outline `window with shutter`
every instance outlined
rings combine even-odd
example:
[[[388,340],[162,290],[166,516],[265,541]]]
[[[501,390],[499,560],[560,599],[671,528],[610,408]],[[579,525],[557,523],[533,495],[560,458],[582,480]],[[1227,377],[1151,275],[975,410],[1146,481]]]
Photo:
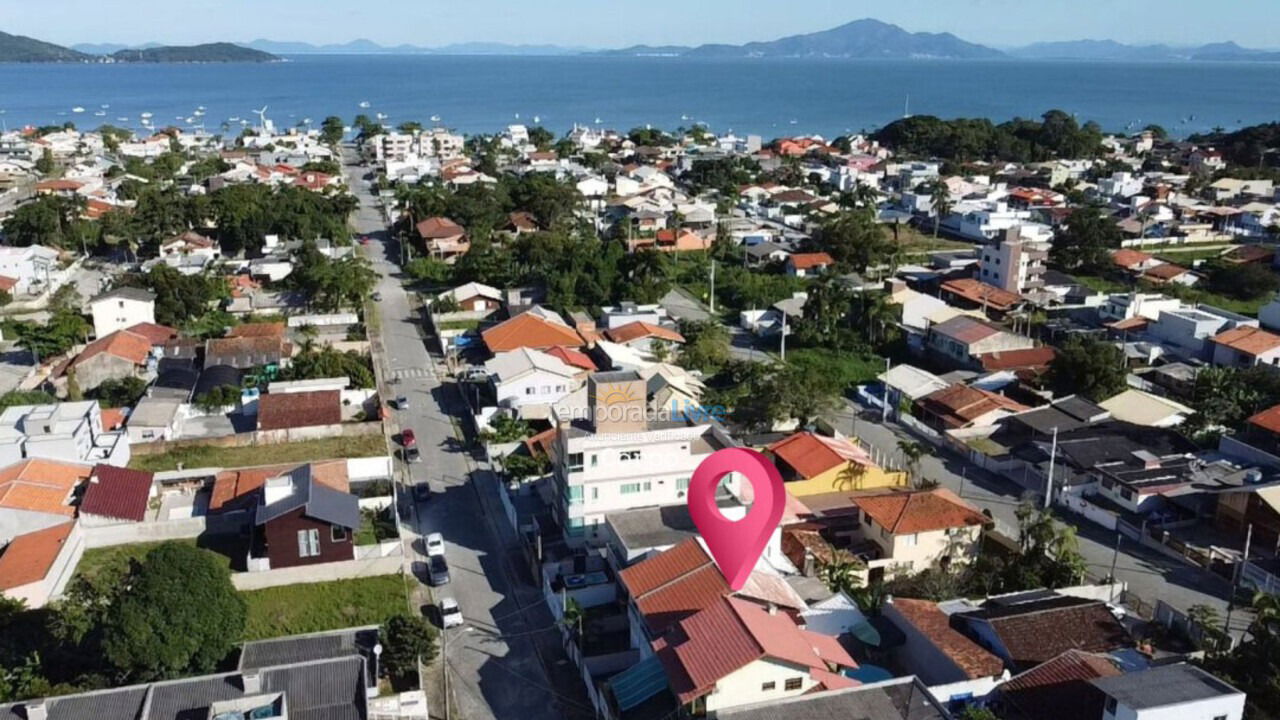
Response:
[[[297,531],[298,549],[298,555],[300,558],[308,556],[308,550],[307,531]]]

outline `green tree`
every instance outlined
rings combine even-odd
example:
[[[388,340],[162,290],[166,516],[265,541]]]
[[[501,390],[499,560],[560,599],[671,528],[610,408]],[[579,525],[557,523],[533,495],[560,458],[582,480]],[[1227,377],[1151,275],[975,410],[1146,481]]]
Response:
[[[949,215],[952,208],[951,193],[946,183],[939,179],[931,183],[928,188],[932,204],[932,210],[934,217],[934,234],[935,238],[939,235],[941,222],[944,216]]]
[[[1096,402],[1101,402],[1118,394],[1126,389],[1128,372],[1122,350],[1110,343],[1091,339],[1085,340],[1072,338],[1062,344],[1049,367],[1048,383],[1055,393],[1062,395],[1078,394]]]
[[[365,389],[374,387],[375,381],[370,356],[353,351],[341,351],[328,346],[317,349],[313,348],[306,349],[291,359],[289,367],[282,370],[281,380],[300,380],[345,377],[349,379],[353,388]]]
[[[922,459],[927,453],[927,448],[920,443],[908,440],[900,440],[897,445],[898,450],[902,457],[909,476],[918,481],[922,479],[920,476],[920,463]]]
[[[54,404],[58,402],[54,396],[42,391],[20,391],[16,390],[0,395],[0,410],[17,405],[37,405]]]
[[[326,144],[332,146],[337,144],[342,140],[344,133],[344,121],[339,117],[331,115],[325,118],[321,125],[321,140]]]
[[[513,416],[503,413],[495,416],[489,423],[489,427],[480,433],[481,439],[487,443],[509,443],[523,440],[533,434],[529,424]]]
[[[1229,264],[1222,264],[1212,267],[1208,275],[1208,289],[1216,293],[1242,300],[1252,300],[1275,293],[1280,287],[1280,277],[1268,268],[1262,265],[1250,263],[1237,265]]]
[[[148,381],[138,377],[130,376],[125,378],[115,379],[108,379],[89,392],[89,396],[98,400],[102,408],[109,408],[132,407],[144,396],[148,387]]]
[[[528,130],[529,141],[540,151],[547,151],[555,141],[555,136],[552,132],[541,126],[534,126]]]
[[[888,261],[895,248],[883,231],[875,222],[873,216],[865,209],[841,212],[823,224],[815,239],[819,247],[829,253],[836,262],[858,273],[865,273],[869,267],[879,265]]]
[[[436,655],[436,631],[421,615],[398,614],[389,618],[381,628],[380,635],[383,651],[380,657],[383,675],[388,676],[396,689],[405,689],[418,686],[418,663],[430,663]]]
[[[241,389],[231,385],[220,385],[196,397],[194,404],[198,408],[206,413],[217,413],[224,408],[237,405],[241,397]]]
[[[847,551],[830,546],[829,551],[831,556],[828,561],[820,563],[818,569],[818,577],[832,593],[843,593],[852,598],[863,585],[862,574],[866,569],[866,565]]]
[[[1053,262],[1067,270],[1077,270],[1095,272],[1109,267],[1111,251],[1120,247],[1122,236],[1119,228],[1113,219],[1104,215],[1101,209],[1093,206],[1085,206],[1074,210],[1069,217],[1065,226],[1057,231],[1050,251]]]
[[[35,169],[42,175],[46,176],[53,172],[55,165],[53,155],[51,149],[47,147],[44,148],[40,157],[36,160]]]
[[[131,680],[145,681],[210,672],[235,649],[244,629],[246,611],[244,602],[232,584],[229,571],[212,553],[185,543],[167,542],[149,552],[128,582],[129,592],[123,595],[107,617],[103,638],[105,659]]]
[[[708,375],[713,374],[726,364],[730,357],[730,339],[728,330],[718,322],[710,321],[685,321],[680,324],[680,331],[686,342],[679,350],[678,361],[682,367],[699,370]]]

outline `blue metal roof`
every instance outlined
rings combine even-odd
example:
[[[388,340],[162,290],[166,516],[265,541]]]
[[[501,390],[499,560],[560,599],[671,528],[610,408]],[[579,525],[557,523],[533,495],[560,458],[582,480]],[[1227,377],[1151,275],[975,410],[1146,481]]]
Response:
[[[609,683],[619,710],[624,712],[638,706],[666,688],[668,684],[666,674],[657,656],[652,656],[647,659],[629,668],[610,679]]]

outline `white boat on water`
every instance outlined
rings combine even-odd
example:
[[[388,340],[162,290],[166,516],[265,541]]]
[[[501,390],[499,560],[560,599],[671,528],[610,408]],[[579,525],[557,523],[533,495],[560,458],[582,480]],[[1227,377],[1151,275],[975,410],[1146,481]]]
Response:
[[[367,108],[371,107],[371,104],[367,101],[362,101],[357,105],[361,108]]]
[[[129,117],[125,117],[121,116],[123,117],[118,117],[115,119],[119,122],[125,123],[129,122]]]
[[[110,105],[108,104],[103,104],[99,106],[101,107],[100,108],[105,110],[110,108]]]
[[[150,112],[145,112],[141,113],[140,117],[144,119],[149,119],[153,117],[153,114]]]
[[[228,118],[228,122],[238,122],[242,119],[238,116],[236,116]]]
[[[199,109],[195,111],[194,110],[193,115],[197,117],[200,117],[205,115],[205,111]]]
[[[536,124],[541,122],[541,118],[540,117],[535,115],[533,118],[533,122]]]
[[[434,115],[430,117],[430,121],[435,123],[439,123],[441,121],[441,117],[438,115]]]
[[[75,113],[81,113],[85,112],[85,108],[78,106],[72,108],[72,112]]]
[[[106,116],[106,112],[102,110],[97,111],[93,114],[98,117],[102,117]]]

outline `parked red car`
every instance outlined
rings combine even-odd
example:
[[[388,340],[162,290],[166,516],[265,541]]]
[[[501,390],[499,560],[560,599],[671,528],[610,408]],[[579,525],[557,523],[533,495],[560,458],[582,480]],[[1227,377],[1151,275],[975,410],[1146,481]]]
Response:
[[[403,447],[408,448],[414,447],[416,444],[416,435],[412,429],[406,429],[402,431],[401,438],[401,443]]]

